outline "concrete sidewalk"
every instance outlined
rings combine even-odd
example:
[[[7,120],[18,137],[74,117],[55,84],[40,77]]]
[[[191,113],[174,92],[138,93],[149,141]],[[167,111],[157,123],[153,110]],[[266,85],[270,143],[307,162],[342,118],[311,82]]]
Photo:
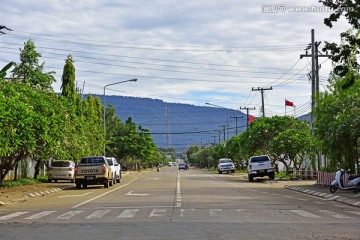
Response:
[[[308,181],[303,181],[299,180],[299,181],[286,182],[286,184],[284,184],[284,188],[295,191],[310,195],[316,196],[322,198],[326,200],[330,200],[339,202],[358,207],[360,207],[360,193],[359,191],[349,190],[342,190],[338,189],[336,193],[330,193],[329,188],[330,190],[330,186],[319,185],[315,184],[315,181],[311,181],[314,183],[312,183]]]

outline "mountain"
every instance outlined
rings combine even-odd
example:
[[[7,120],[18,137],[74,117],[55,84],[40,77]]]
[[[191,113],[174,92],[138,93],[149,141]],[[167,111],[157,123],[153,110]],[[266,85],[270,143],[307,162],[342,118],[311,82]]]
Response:
[[[114,106],[117,115],[123,121],[125,121],[130,116],[137,125],[141,125],[151,131],[155,144],[159,147],[171,147],[180,152],[187,150],[191,146],[196,145],[203,146],[219,142],[230,138],[235,135],[237,130],[239,134],[246,129],[246,114],[240,111],[222,108],[200,106],[196,106],[188,104],[169,103],[156,99],[118,96],[105,96],[105,103]],[[98,96],[103,103],[103,95],[93,95],[94,97]],[[238,128],[236,129],[236,118]]]

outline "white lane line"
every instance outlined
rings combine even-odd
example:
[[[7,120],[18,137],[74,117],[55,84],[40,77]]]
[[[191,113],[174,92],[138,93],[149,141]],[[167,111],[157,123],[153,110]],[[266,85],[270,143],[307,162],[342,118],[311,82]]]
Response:
[[[9,220],[9,219],[17,217],[27,213],[29,212],[16,212],[11,214],[10,214],[0,217],[0,220]]]
[[[313,202],[321,205],[324,205],[326,203],[322,202],[315,201]]]
[[[346,211],[356,215],[360,215],[360,212],[358,211]]]
[[[76,210],[74,211],[70,211],[61,215],[56,218],[58,219],[69,219],[83,212],[83,210]]]
[[[167,211],[167,209],[153,209],[149,216],[150,217],[161,217],[165,216],[165,215]]]
[[[243,209],[236,209],[237,212],[241,212],[245,210]]]
[[[290,211],[300,215],[304,217],[313,218],[320,218],[320,217],[316,215],[303,210],[290,210]]]
[[[52,213],[57,212],[55,211],[43,211],[37,214],[35,214],[29,217],[25,218],[25,219],[29,220],[34,219],[38,219],[42,217],[46,216]]]
[[[181,206],[181,195],[180,180],[180,175],[178,172],[177,178],[177,182],[176,197],[176,206],[174,207],[180,208]]]
[[[113,189],[97,196],[93,198],[87,200],[79,204],[72,207],[73,208],[77,208],[88,203],[93,201],[97,199],[113,192],[117,190],[127,186],[139,178],[137,177],[128,183]]]
[[[94,218],[97,219],[101,218],[109,212],[111,211],[109,210],[98,210],[94,212],[86,217],[86,219],[90,219]]]
[[[193,216],[195,212],[195,209],[181,209],[180,215],[181,217],[188,216]]]
[[[119,216],[116,217],[119,218],[133,218],[139,210],[140,209],[128,209],[124,210]]]
[[[67,195],[59,196],[59,198],[65,198],[76,197],[80,197],[85,196],[93,192],[88,192],[80,195]]]
[[[219,214],[224,210],[220,209],[209,209],[209,212],[210,216],[219,216]]]
[[[337,213],[329,210],[320,210],[318,211],[327,215],[332,216],[336,218],[342,219],[351,218],[342,214]]]

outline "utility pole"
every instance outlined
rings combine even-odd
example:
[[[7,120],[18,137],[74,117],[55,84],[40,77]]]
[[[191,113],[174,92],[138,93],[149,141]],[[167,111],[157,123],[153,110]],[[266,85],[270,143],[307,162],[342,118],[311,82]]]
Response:
[[[219,145],[221,141],[221,130],[216,130],[214,131],[218,132],[218,135]]]
[[[247,129],[248,129],[249,121],[249,110],[255,110],[255,107],[251,108],[245,107],[239,107],[240,110],[246,110],[247,112],[247,120],[246,121],[247,125]]]
[[[321,43],[322,42],[315,42],[315,36],[314,29],[312,29],[311,32],[311,43],[307,46],[306,50],[306,54],[301,54],[300,57],[301,60],[304,57],[311,57],[312,66],[311,75],[311,93],[312,91],[311,98],[311,112],[313,112],[316,104],[316,97],[319,93],[319,67],[318,58],[321,57],[325,57],[329,58],[333,56],[326,53],[327,54],[322,54],[322,53],[318,51],[318,48]],[[310,126],[312,134],[313,133],[314,127],[314,122],[315,120],[311,114]],[[311,54],[307,54],[309,49],[311,49]]]
[[[218,126],[223,128],[223,138],[225,142],[226,140],[225,131],[226,125],[220,125]]]
[[[230,116],[230,118],[235,118],[236,124],[236,135],[238,135],[238,118],[243,118],[243,116]]]
[[[216,136],[212,135],[211,137],[213,137],[213,144],[215,147],[216,143],[216,139],[215,141]]]
[[[262,88],[258,87],[257,89],[253,88],[252,87],[252,91],[260,91],[262,96],[262,113],[263,117],[265,117],[264,102],[264,91],[269,90],[273,90],[273,89],[272,87],[268,88]]]

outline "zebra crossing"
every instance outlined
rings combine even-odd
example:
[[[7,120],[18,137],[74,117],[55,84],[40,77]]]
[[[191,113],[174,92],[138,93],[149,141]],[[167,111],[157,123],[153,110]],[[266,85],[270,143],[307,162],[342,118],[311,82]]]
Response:
[[[59,213],[54,210],[47,210],[38,212],[22,211],[14,212],[6,214],[0,212],[0,223],[4,222],[24,220],[41,220],[39,219],[69,220],[78,217],[85,220],[96,219],[111,218],[121,220],[132,219],[137,217],[137,215],[141,215],[141,217],[150,218],[175,217],[173,208],[156,208],[150,209],[142,208],[144,209],[131,208],[129,209],[123,209],[115,211],[114,209],[101,209],[97,210],[83,209],[72,210],[63,213]],[[254,212],[248,209],[188,209],[182,208],[177,210],[177,216],[181,218],[200,216],[207,218],[214,218],[227,216],[231,215],[241,217],[247,214],[252,215]],[[348,219],[360,219],[360,211],[344,211],[340,213],[329,210],[313,210],[312,212],[304,210],[297,210],[290,210],[282,211],[284,214],[289,215],[293,214],[299,217],[310,219],[320,219],[328,217],[341,220]],[[265,214],[269,210],[263,210]]]

